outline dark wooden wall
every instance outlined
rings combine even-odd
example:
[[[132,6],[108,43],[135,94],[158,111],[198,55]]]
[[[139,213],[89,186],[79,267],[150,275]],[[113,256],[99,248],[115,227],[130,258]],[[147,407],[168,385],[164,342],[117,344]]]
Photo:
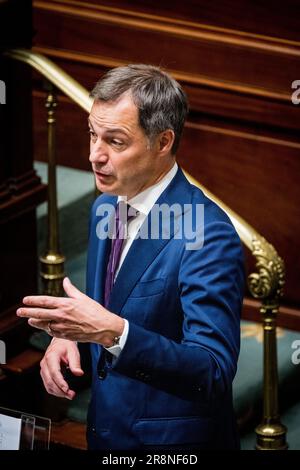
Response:
[[[10,47],[31,47],[32,33],[32,11],[31,0],[8,0],[0,3],[0,16],[1,20],[0,35],[0,79],[4,81],[6,86],[6,104],[0,105],[0,257],[1,261],[0,278],[0,339],[6,342],[7,358],[21,351],[26,345],[30,329],[25,321],[16,316],[16,308],[21,305],[23,296],[31,292],[37,292],[37,251],[35,207],[46,198],[46,189],[33,169],[32,99],[31,98],[31,70],[22,64],[10,60],[1,55],[1,50]],[[22,19],[20,25],[16,20],[16,10]]]
[[[292,81],[300,78],[300,6],[297,0],[276,1],[224,0],[213,2],[201,0],[174,0],[114,1],[110,0],[83,2],[82,1],[34,1],[34,48],[50,57],[89,89],[107,68],[130,62],[156,63],[168,69],[183,85],[189,96],[191,108],[178,158],[181,165],[250,223],[274,245],[286,262],[286,288],[282,311],[285,315],[287,325],[293,326],[295,318],[300,318],[300,254],[299,245],[300,211],[299,207],[300,159],[300,105],[291,104]],[[89,170],[86,115],[65,98],[60,101],[59,163]],[[45,161],[45,132],[43,98],[40,82],[36,76],[34,96],[35,136],[35,157]],[[245,316],[254,313],[254,303],[245,299]]]

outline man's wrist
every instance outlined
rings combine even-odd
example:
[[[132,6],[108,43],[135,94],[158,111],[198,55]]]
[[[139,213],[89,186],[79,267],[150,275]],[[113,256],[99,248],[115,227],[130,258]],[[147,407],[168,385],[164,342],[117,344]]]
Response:
[[[104,336],[101,342],[101,343],[105,348],[109,348],[118,344],[119,344],[120,339],[124,331],[125,324],[125,320],[119,316],[115,315],[114,324],[112,329],[106,334]]]
[[[116,344],[110,347],[106,347],[105,349],[114,356],[117,357],[121,354],[126,343],[129,331],[129,325],[128,320],[124,319],[125,326],[122,334],[118,339],[118,344]]]

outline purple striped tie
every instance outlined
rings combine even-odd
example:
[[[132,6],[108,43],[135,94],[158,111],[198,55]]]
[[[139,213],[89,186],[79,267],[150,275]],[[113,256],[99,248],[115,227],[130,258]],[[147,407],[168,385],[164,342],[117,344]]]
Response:
[[[127,238],[127,229],[126,224],[137,214],[128,216],[129,208],[132,212],[132,208],[122,200],[117,205],[115,214],[114,229],[114,236],[112,240],[111,249],[107,270],[105,282],[104,302],[104,306],[107,307],[110,299],[110,295],[113,287],[115,275],[118,267],[121,255],[123,243],[125,238]]]

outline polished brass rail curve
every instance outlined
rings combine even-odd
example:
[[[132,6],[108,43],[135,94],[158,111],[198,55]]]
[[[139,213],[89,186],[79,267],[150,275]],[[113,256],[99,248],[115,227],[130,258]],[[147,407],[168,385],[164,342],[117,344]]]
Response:
[[[82,108],[88,112],[90,111],[92,105],[92,101],[89,97],[88,91],[62,69],[55,64],[50,60],[44,56],[26,49],[12,49],[4,52],[4,55],[25,63],[29,65],[43,76]]]
[[[191,183],[200,188],[210,198],[214,201],[228,214],[242,241],[255,257],[257,272],[250,274],[248,278],[249,290],[253,297],[261,300],[260,311],[262,315],[264,336],[264,349],[263,353],[264,373],[264,381],[263,400],[264,408],[262,422],[256,429],[257,440],[256,448],[262,450],[281,450],[287,448],[286,437],[287,428],[281,424],[278,407],[278,375],[277,356],[276,323],[280,300],[282,296],[285,277],[284,263],[273,246],[266,241],[255,229],[190,175],[186,171],[185,173]],[[92,101],[87,90],[59,67],[43,55],[24,49],[15,49],[3,52],[6,56],[26,63],[39,72],[50,82],[88,113],[91,111]]]

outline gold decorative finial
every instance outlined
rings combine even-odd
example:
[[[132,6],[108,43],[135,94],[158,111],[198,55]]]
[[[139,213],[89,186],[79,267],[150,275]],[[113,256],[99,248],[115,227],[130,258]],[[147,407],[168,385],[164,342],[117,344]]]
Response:
[[[261,299],[262,303],[260,310],[263,321],[263,333],[264,343],[263,364],[264,368],[263,379],[264,384],[263,397],[263,418],[261,424],[255,428],[257,438],[256,447],[259,450],[285,450],[288,446],[286,440],[287,429],[280,421],[278,405],[278,376],[277,353],[276,330],[276,323],[280,299],[282,297],[285,278],[284,262],[279,256],[274,247],[270,244],[261,236],[256,236],[253,239],[252,255],[256,258],[256,264],[257,272],[249,275],[248,280],[249,289],[253,297]]]

